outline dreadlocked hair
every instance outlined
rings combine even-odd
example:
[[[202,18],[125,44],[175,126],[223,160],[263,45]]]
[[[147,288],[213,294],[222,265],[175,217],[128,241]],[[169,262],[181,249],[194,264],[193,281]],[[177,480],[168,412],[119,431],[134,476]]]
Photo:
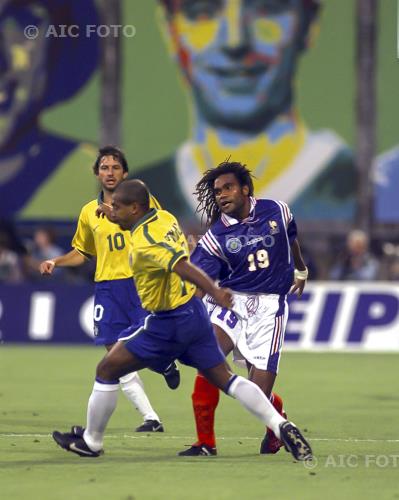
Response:
[[[201,179],[196,185],[196,189],[193,194],[197,197],[198,203],[196,210],[197,213],[201,213],[201,223],[205,219],[206,226],[211,226],[219,217],[221,213],[219,208],[217,205],[214,193],[214,181],[220,176],[226,174],[234,174],[241,187],[248,186],[249,190],[249,196],[253,196],[254,189],[251,172],[246,167],[246,165],[239,162],[233,162],[226,160],[218,165],[217,167],[207,170]]]

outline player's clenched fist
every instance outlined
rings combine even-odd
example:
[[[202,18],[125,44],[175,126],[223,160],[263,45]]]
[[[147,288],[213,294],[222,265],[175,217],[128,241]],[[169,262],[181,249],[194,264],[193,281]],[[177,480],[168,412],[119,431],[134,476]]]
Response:
[[[233,295],[230,289],[226,288],[218,288],[218,286],[213,294],[213,297],[216,302],[219,306],[224,307],[230,309],[233,307],[234,303],[233,299]]]
[[[40,272],[42,275],[51,274],[52,274],[53,271],[55,267],[55,262],[52,260],[46,260],[41,263],[39,267]]]

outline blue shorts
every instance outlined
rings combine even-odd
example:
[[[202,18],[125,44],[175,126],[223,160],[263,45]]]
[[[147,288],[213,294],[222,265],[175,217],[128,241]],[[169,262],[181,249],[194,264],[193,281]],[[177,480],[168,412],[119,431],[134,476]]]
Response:
[[[146,363],[148,367],[159,373],[163,373],[170,363],[177,359],[182,363],[202,371],[216,366],[225,361],[225,357],[218,345],[215,334],[206,309],[202,301],[198,297],[194,297],[185,304],[171,311],[158,312],[148,315],[143,326],[135,331],[131,327],[120,335],[120,340],[125,340],[125,347],[140,359]]]
[[[105,345],[114,344],[118,339],[120,333],[130,325],[135,325],[136,329],[144,324],[144,318],[149,314],[142,307],[132,278],[121,279],[98,282],[95,284],[94,317],[94,323],[95,345]]]

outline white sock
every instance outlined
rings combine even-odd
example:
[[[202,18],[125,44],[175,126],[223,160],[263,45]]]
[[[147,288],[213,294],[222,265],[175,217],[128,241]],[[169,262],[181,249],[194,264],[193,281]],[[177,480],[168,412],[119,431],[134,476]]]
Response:
[[[286,420],[278,413],[260,388],[252,382],[240,376],[236,376],[229,386],[227,393],[231,396],[236,399],[251,413],[265,424],[272,429],[276,436],[280,439],[280,432],[279,425]]]
[[[126,397],[130,401],[143,417],[144,420],[153,420],[160,421],[159,416],[155,413],[145,392],[143,383],[137,372],[133,372],[124,376],[119,379],[121,388]]]
[[[84,440],[92,451],[100,451],[103,447],[103,438],[106,426],[116,406],[118,397],[119,384],[105,384],[95,381],[91,395],[88,404],[86,429],[83,436]]]

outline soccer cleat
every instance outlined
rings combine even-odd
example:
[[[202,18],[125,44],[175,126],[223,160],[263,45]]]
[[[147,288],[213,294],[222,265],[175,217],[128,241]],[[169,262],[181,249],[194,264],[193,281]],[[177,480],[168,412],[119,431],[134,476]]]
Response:
[[[280,449],[280,448],[284,446],[282,442],[277,438],[271,429],[267,429],[267,431],[261,443],[260,450],[260,454],[273,454],[277,453]]]
[[[178,453],[178,456],[216,456],[217,454],[217,450],[215,447],[211,447],[205,444],[199,444],[197,445],[193,445],[189,448],[186,450],[182,451]]]
[[[160,422],[156,420],[145,420],[140,426],[135,429],[135,432],[164,432],[164,428],[161,422]]]
[[[163,373],[163,375],[167,384],[170,389],[174,390],[178,388],[180,384],[180,373],[178,367],[175,362],[172,362]]]
[[[74,453],[82,457],[98,457],[104,453],[103,450],[95,451],[91,450],[87,445],[83,438],[77,436],[70,433],[61,433],[55,430],[52,435],[57,444],[61,447],[66,450]]]
[[[84,433],[85,429],[84,427],[77,425],[75,425],[71,427],[71,434],[75,436],[80,437],[82,438]]]
[[[271,429],[267,428],[265,435],[261,443],[260,450],[260,454],[276,454],[284,445],[281,440],[279,440]],[[286,419],[288,417],[283,409],[281,415]]]
[[[288,421],[284,421],[280,426],[280,431],[281,439],[287,451],[288,451],[293,455],[296,460],[300,461],[311,460],[312,458],[312,451],[310,446],[306,439],[302,435],[296,426],[292,423]]]

